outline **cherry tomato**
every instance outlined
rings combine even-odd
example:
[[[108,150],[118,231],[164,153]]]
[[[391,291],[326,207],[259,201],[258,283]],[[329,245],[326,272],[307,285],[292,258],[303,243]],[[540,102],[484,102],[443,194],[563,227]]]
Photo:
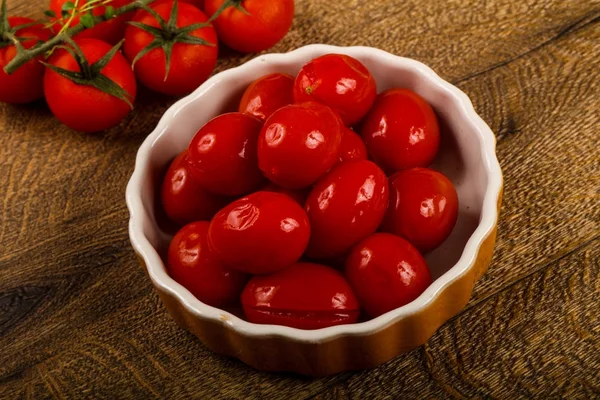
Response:
[[[131,107],[123,100],[101,91],[91,86],[78,84],[47,68],[44,78],[44,92],[48,105],[55,116],[64,124],[73,129],[83,132],[96,132],[111,128],[116,125],[131,111]],[[129,94],[132,104],[135,100],[137,88],[135,77],[128,62],[118,51],[108,64],[100,72],[121,87]],[[111,50],[111,45],[95,39],[79,39],[77,42],[88,62],[92,64],[100,59]],[[49,60],[49,64],[71,71],[79,72],[80,68],[73,56],[66,49],[58,49]]]
[[[286,106],[275,112],[265,123],[259,136],[258,153],[259,167],[270,180],[285,188],[298,189],[308,187],[315,182],[336,163],[342,138],[342,123],[334,111],[327,107],[318,103],[311,102],[307,103]]]
[[[307,216],[301,206],[288,196],[280,193],[268,192],[257,192],[233,202],[217,213],[211,223],[209,234],[209,242],[222,261],[232,268],[254,274],[264,274],[280,270],[293,264],[299,259],[305,250],[310,236],[310,227]]]
[[[127,13],[115,17],[107,21],[101,23],[76,35],[76,39],[91,38],[101,40],[112,44],[116,44],[124,38],[125,31],[127,27],[127,23],[132,17],[134,13]],[[61,21],[54,24],[51,28],[56,35],[71,16],[61,18],[62,12],[62,8],[64,4],[73,0],[50,0],[49,8],[59,17],[51,20],[61,19]],[[103,5],[95,5],[92,12],[93,16],[100,16],[105,14],[106,6],[111,6],[116,9],[126,5],[132,2],[132,0],[112,0],[111,2]],[[69,26],[72,27],[78,24],[80,20],[79,16],[75,16]],[[80,1],[80,9],[88,2]]]
[[[261,191],[266,191],[270,192],[281,193],[287,195],[297,202],[301,207],[304,207],[305,202],[308,196],[309,192],[308,190],[299,190],[287,189],[277,185],[271,182],[270,182],[262,188],[261,187]]]
[[[352,160],[364,160],[368,159],[368,155],[367,150],[365,144],[360,136],[349,128],[344,128],[344,131],[339,152],[338,157],[339,162],[342,162]]]
[[[339,164],[316,183],[307,200],[305,206],[311,225],[311,238],[306,255],[316,259],[333,258],[342,256],[356,243],[376,231],[384,216],[388,203],[389,192],[387,179],[384,172],[373,162],[366,160],[354,160]]]
[[[379,95],[373,107],[363,122],[362,131],[362,136],[373,159],[385,170],[390,173],[403,169],[414,167],[424,167],[430,164],[436,156],[439,146],[439,128],[437,118],[431,106],[417,94],[407,89],[391,89]]]
[[[293,92],[294,78],[288,75],[279,73],[275,73],[264,76],[255,81],[248,87],[244,93],[239,106],[239,111],[256,117],[264,121],[280,108],[293,103]]]
[[[161,47],[155,48],[144,55],[134,65],[135,74],[142,84],[153,90],[167,95],[180,96],[185,95],[193,91],[209,77],[214,69],[218,54],[218,43],[214,28],[210,25],[188,33],[193,37],[205,40],[209,45],[175,42],[172,47],[169,72],[166,76],[166,59],[165,50]],[[140,52],[157,38],[153,35],[135,26],[130,26],[126,29],[124,51],[126,56],[132,63]],[[177,27],[181,28],[194,24],[207,22],[207,17],[201,10],[187,3],[178,3]],[[158,29],[162,29],[155,16],[144,10],[139,10],[132,20]],[[150,7],[167,22],[169,19],[173,5],[173,1]],[[169,43],[169,35],[174,37],[175,33],[162,31],[165,37],[161,39]]]
[[[407,241],[395,235],[384,233],[377,233],[365,239],[354,247],[347,258],[345,270],[347,277],[361,304],[369,316],[376,317],[409,303],[417,298],[432,282],[431,276],[425,260],[418,251]]]
[[[251,323],[282,325],[302,329],[318,329],[337,325],[353,323],[357,321],[359,316],[359,304],[349,284],[340,272],[322,265],[309,263],[298,263],[288,268],[271,275],[253,277],[248,283],[242,293],[241,299],[246,317]]]
[[[214,23],[220,40],[229,47],[240,52],[259,52],[270,48],[282,39],[288,32],[292,24],[294,13],[294,0],[242,0],[238,2],[245,12],[233,6],[227,7]],[[211,17],[221,6],[225,0],[205,0],[205,11]]]
[[[248,193],[259,188],[265,179],[258,167],[257,156],[257,140],[262,124],[258,119],[238,112],[223,114],[213,119],[206,124],[196,133],[189,146],[189,158],[192,176],[198,183],[209,191],[220,195],[240,195]]]
[[[397,172],[389,178],[390,193],[390,205],[382,226],[383,230],[403,237],[409,241],[422,252],[428,252],[439,246],[450,234],[456,222],[458,214],[458,197],[455,189],[451,181],[441,173],[425,168],[414,168]]]
[[[4,70],[6,66],[15,56],[17,52],[15,46],[2,42],[2,38],[0,38],[0,102],[4,102],[14,104],[25,104],[39,99],[43,97],[43,84],[44,66],[36,60],[31,60],[15,71],[12,75],[8,75]],[[31,48],[39,41],[47,41],[50,37],[50,32],[40,24],[19,29],[15,32],[17,37],[25,39],[21,43],[25,49]],[[34,22],[32,19],[20,17],[8,17],[8,25],[13,28]]]
[[[187,3],[192,5],[201,10],[204,10],[204,0],[179,0],[179,3]],[[152,3],[153,6],[159,4],[172,2],[174,0],[157,0]]]
[[[179,225],[184,225],[195,221],[210,220],[214,215],[218,211],[227,204],[227,198],[222,197],[208,192],[192,178],[189,169],[188,151],[186,150],[177,156],[171,164],[164,178],[161,191],[161,198],[163,207],[168,217],[174,222]]]
[[[199,300],[214,307],[221,307],[233,304],[237,301],[248,279],[247,275],[224,266],[210,249],[207,243],[207,237],[209,226],[209,222],[195,222],[183,227],[174,237],[169,247],[167,269],[170,276],[187,289]]]
[[[325,104],[337,111],[346,125],[350,126],[361,120],[367,113],[373,104],[377,94],[375,80],[365,66],[357,60],[349,56],[337,54],[328,54],[314,59],[303,67],[296,78],[294,88],[294,98],[296,102],[317,101]]]

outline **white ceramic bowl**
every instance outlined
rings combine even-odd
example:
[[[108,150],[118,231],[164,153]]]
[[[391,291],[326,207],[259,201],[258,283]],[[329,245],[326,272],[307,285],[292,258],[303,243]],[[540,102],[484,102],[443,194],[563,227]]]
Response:
[[[217,352],[236,357],[258,369],[276,371],[291,371],[312,375],[326,375],[346,370],[372,367],[426,342],[438,327],[461,310],[469,300],[475,282],[485,272],[492,255],[502,188],[501,170],[495,154],[495,137],[484,121],[476,114],[468,97],[461,91],[442,79],[424,64],[368,47],[337,47],[325,45],[310,45],[286,54],[273,54],[260,56],[240,66],[215,75],[194,92],[176,103],[165,113],[155,130],[147,137],[138,152],[134,171],[127,188],[126,199],[130,213],[129,232],[133,247],[169,312],[179,324],[197,335],[204,343]],[[442,146],[433,167],[447,175],[456,186],[459,198],[459,219],[451,237],[438,249],[427,256],[434,280],[431,286],[413,302],[366,322],[314,330],[302,330],[280,326],[252,324],[228,312],[203,304],[167,274],[163,257],[171,236],[160,228],[155,214],[157,194],[163,173],[172,159],[187,146],[192,137],[203,124],[224,111],[234,111],[245,88],[254,80],[268,73],[279,72],[295,75],[303,65],[312,59],[328,53],[347,54],[361,61],[371,72],[377,83],[378,92],[394,87],[404,87],[416,91],[431,104],[439,118],[442,130]]]

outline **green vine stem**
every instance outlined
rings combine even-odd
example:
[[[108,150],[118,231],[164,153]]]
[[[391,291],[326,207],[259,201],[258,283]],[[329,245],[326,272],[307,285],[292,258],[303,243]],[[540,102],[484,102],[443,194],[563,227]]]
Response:
[[[4,70],[7,74],[11,74],[24,64],[43,55],[51,50],[56,46],[66,42],[67,38],[71,38],[86,29],[86,28],[81,22],[79,24],[64,31],[48,41],[29,49],[25,49],[16,43],[18,51],[15,57],[5,66]],[[114,10],[113,17],[136,10],[153,2],[155,0],[138,0],[129,4]],[[107,15],[94,16],[94,25],[108,20]],[[6,33],[3,33],[3,36],[14,41],[12,37],[7,37]]]
[[[4,39],[10,40],[17,48],[17,53],[13,59],[5,66],[4,71],[8,74],[12,74],[19,68],[28,62],[51,52],[56,46],[68,43],[71,38],[88,28],[85,24],[80,22],[78,25],[63,30],[49,41],[41,43],[29,49],[25,49],[20,42],[11,32],[0,30],[0,43]],[[136,0],[136,1],[116,9],[107,16],[107,14],[94,16],[92,26],[123,14],[134,11],[141,8],[148,9],[148,5],[156,0]],[[214,21],[227,7],[234,7],[247,14],[249,13],[242,7],[242,0],[226,0],[222,5],[206,23]],[[7,20],[6,7],[6,0],[0,0],[2,3],[2,8],[0,12],[0,16]],[[6,25],[0,23],[0,27]],[[75,10],[72,11],[74,16]]]

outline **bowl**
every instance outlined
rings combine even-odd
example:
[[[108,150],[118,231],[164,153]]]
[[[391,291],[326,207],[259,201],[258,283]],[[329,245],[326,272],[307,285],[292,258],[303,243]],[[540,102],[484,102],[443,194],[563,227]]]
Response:
[[[238,67],[216,74],[191,94],[174,104],[164,115],[156,128],[146,139],[138,151],[134,171],[127,187],[126,198],[130,214],[129,231],[131,243],[152,283],[173,319],[181,326],[195,334],[205,345],[220,354],[235,357],[256,369],[268,371],[289,371],[312,376],[323,376],[350,370],[372,368],[425,343],[443,323],[458,313],[468,303],[475,283],[487,269],[492,256],[502,192],[502,174],[495,152],[495,135],[476,113],[469,98],[461,91],[444,80],[422,63],[369,47],[338,47],[326,45],[309,45],[285,54],[262,55]],[[379,92],[392,87],[404,87],[416,91],[431,104],[440,120],[442,143],[433,167],[447,175],[454,182],[459,198],[459,215],[456,227],[444,244],[426,257],[435,281],[413,302],[369,321],[314,330],[302,330],[281,326],[253,324],[238,317],[239,313],[218,309],[202,303],[167,274],[164,256],[172,235],[163,225],[157,203],[157,194],[163,174],[171,160],[186,147],[197,130],[210,119],[225,111],[234,111],[245,88],[254,80],[268,73],[279,72],[295,75],[306,62],[328,53],[346,54],[359,60],[370,70],[376,81]]]

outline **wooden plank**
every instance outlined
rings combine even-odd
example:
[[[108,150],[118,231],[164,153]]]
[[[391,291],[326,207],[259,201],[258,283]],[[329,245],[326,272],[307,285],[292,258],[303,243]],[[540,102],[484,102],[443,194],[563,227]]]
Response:
[[[42,103],[21,107],[0,106],[0,190],[2,201],[0,220],[0,304],[3,311],[0,315],[0,398],[29,393],[35,398],[48,395],[76,397],[79,393],[151,397],[157,392],[175,398],[200,394],[204,397],[245,398],[256,393],[271,397],[279,390],[289,390],[287,397],[307,397],[353,375],[347,374],[316,381],[287,376],[257,373],[235,361],[223,359],[207,351],[190,335],[175,327],[164,311],[128,245],[124,191],[138,147],[173,99],[141,91],[135,112],[118,127],[102,135],[84,135],[71,132],[58,123]],[[364,44],[420,59],[460,86],[473,100],[476,108],[499,136],[498,150],[507,183],[495,261],[477,289],[471,307],[489,307],[503,288],[536,272],[600,234],[598,199],[600,184],[597,123],[599,33],[598,24],[598,2],[583,1],[495,2],[385,2],[381,0],[370,2],[299,1],[294,29],[273,51],[286,51],[315,41],[343,45]],[[405,370],[424,378],[415,390],[442,395],[452,389],[430,384],[427,370],[419,364],[410,368],[395,360],[376,379],[386,379]],[[39,2],[8,0],[12,10],[39,17]],[[253,57],[226,52],[216,70],[228,68]],[[594,300],[588,296],[572,309],[574,317],[588,322],[585,310]],[[552,325],[538,325],[542,334],[550,334]],[[468,347],[467,336],[463,334],[457,346]],[[477,350],[460,357],[484,357]],[[576,353],[580,342],[565,342]],[[575,271],[578,265],[568,263],[562,268]],[[457,357],[452,346],[446,357]],[[580,363],[591,368],[592,359]],[[415,352],[423,363],[422,349]],[[559,296],[555,290],[546,296]]]
[[[295,20],[291,32],[277,45],[267,52],[287,52],[303,45],[314,43],[325,43],[343,46],[372,46],[400,55],[417,59],[424,62],[433,68],[445,78],[455,81],[477,74],[516,58],[525,53],[539,47],[600,15],[600,3],[596,0],[571,0],[567,2],[554,0],[544,0],[525,2],[506,0],[484,2],[472,0],[428,1],[415,0],[395,1],[377,0],[368,2],[352,0],[330,2],[325,0],[305,0],[296,2]],[[42,18],[42,7],[37,0],[8,0],[9,11],[17,14]],[[217,71],[237,65],[256,56],[239,54],[222,48],[222,55]]]
[[[600,159],[599,155],[600,137],[596,128],[599,122],[598,103],[600,96],[600,72],[594,61],[600,54],[600,26],[594,21],[509,64],[458,84],[472,99],[475,107],[497,135],[498,140],[497,153],[503,170],[505,183],[503,205],[494,260],[486,275],[476,287],[474,298],[477,302],[511,282],[558,258],[600,234]]]
[[[157,296],[153,294],[141,298],[129,305],[106,315],[103,308],[84,310],[94,320],[87,322],[85,329],[66,331],[62,347],[53,355],[54,349],[50,349],[43,360],[35,365],[11,371],[11,376],[4,378],[0,387],[0,398],[18,398],[29,393],[32,398],[43,398],[49,395],[66,398],[76,398],[83,393],[93,393],[95,397],[146,398],[162,397],[167,398],[248,398],[255,393],[270,397],[284,389],[287,397],[302,398],[321,390],[327,385],[335,382],[341,377],[333,377],[317,381],[280,374],[259,373],[237,361],[218,356],[207,349],[192,335],[176,326],[166,313]],[[123,280],[146,286],[146,278],[140,267],[136,276],[124,276]],[[54,319],[69,324],[71,313],[79,314],[77,307],[70,307]],[[123,297],[124,289],[114,290],[113,296]],[[111,273],[121,275],[116,267]],[[23,353],[28,355],[29,349],[23,348]],[[80,299],[85,305],[89,299]],[[103,291],[100,286],[95,291]]]
[[[329,388],[314,398],[320,400],[346,398],[350,399],[383,398],[546,398],[592,399],[600,396],[600,317],[597,298],[600,294],[600,240],[596,240],[551,265],[506,288],[489,300],[472,308],[442,327],[426,345],[404,356],[399,357],[377,369],[356,374],[345,382]]]
[[[479,397],[533,397],[592,398],[600,394],[600,320],[597,303],[600,292],[600,240],[596,240],[551,265],[506,288],[488,301],[481,303],[442,327],[426,345],[373,370],[314,380],[287,375],[258,373],[238,362],[214,355],[186,332],[178,328],[169,320],[156,296],[145,297],[117,313],[91,323],[84,331],[71,333],[68,346],[58,354],[5,380],[0,392],[2,398],[17,398],[29,392],[34,399],[50,395],[72,399],[83,392],[108,397],[118,392],[122,398],[141,397],[189,398],[201,393],[202,397],[231,398],[303,398],[321,391],[317,398],[365,398],[369,395],[384,398]],[[123,321],[127,321],[128,329],[119,329]]]

